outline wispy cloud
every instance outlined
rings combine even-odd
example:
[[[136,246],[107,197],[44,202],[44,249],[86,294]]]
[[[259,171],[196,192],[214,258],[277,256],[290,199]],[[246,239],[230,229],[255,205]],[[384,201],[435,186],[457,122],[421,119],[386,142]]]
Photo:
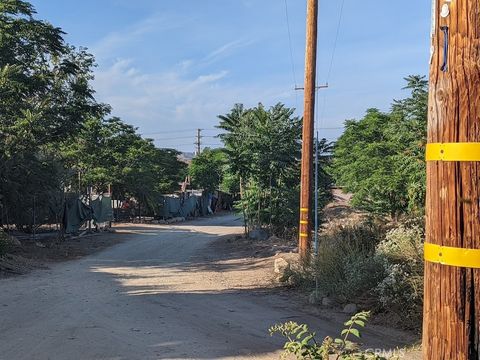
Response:
[[[211,51],[204,56],[200,58],[196,59],[189,59],[181,61],[178,65],[179,68],[186,71],[196,68],[204,68],[219,62],[228,58],[234,55],[239,50],[247,47],[256,43],[256,40],[252,39],[239,39],[227,43]]]
[[[174,19],[170,16],[167,16],[163,14],[154,14],[134,24],[127,27],[121,31],[111,32],[92,45],[90,49],[98,59],[102,59],[108,57],[118,49],[134,42],[149,33],[175,29],[180,28],[185,25],[185,21],[181,21],[178,19]]]
[[[240,102],[252,107],[261,102],[270,105],[279,101],[293,102],[295,95],[284,85],[274,84],[271,79],[267,81],[258,80],[246,85],[241,85],[234,80],[236,73],[225,68],[224,61],[236,55],[241,51],[256,43],[258,40],[245,36],[226,42],[215,48],[201,48],[190,52],[193,56],[171,65],[162,64],[160,68],[143,69],[141,59],[135,59],[135,52],[129,51],[134,44],[147,36],[180,28],[187,28],[188,18],[176,19],[159,14],[155,14],[121,31],[111,33],[98,41],[91,49],[102,65],[96,72],[95,86],[98,99],[111,105],[113,109],[113,115],[119,116],[129,123],[139,127],[141,132],[147,133],[196,128],[213,128],[217,123],[217,115],[227,112],[236,103]],[[157,146],[169,147],[179,145],[175,141],[164,141]],[[189,151],[192,147],[188,146],[179,149]],[[169,44],[173,50],[175,45]]]
[[[207,56],[206,54],[205,58],[201,61],[207,64],[210,64],[227,57],[232,55],[235,51],[242,48],[247,47],[255,43],[255,40],[251,39],[240,39],[233,41],[229,42],[219,47],[211,52]]]
[[[138,126],[142,132],[152,133],[186,128],[207,127],[213,128],[217,123],[217,115],[228,111],[234,103],[241,102],[252,107],[261,101],[269,105],[280,101],[292,100],[293,93],[286,91],[285,87],[261,84],[252,84],[248,86],[237,86],[228,84],[228,71],[218,71],[195,76],[191,74],[185,74],[178,66],[166,71],[155,73],[143,73],[134,67],[134,62],[130,59],[119,59],[112,65],[97,72],[95,82],[99,100],[109,103],[113,106],[113,113]],[[158,146],[174,146],[175,142],[167,142]],[[185,150],[191,150],[188,146]]]

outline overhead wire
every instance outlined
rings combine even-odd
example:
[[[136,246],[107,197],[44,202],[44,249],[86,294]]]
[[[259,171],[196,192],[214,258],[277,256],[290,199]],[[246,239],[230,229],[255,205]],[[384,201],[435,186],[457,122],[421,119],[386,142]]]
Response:
[[[294,65],[293,47],[291,33],[289,15],[288,4],[287,0],[284,0],[285,7],[286,25],[287,23],[288,40],[289,44],[290,56],[292,72],[293,80],[296,88],[297,85],[296,78],[295,63]]]
[[[291,32],[290,19],[288,4],[288,0],[284,0],[286,25],[287,29],[292,76],[295,87],[297,87],[297,79],[294,58],[294,51]],[[340,11],[335,34],[334,43],[328,69],[326,79],[326,83],[328,84],[332,73],[337,47],[342,21],[345,4],[345,0],[341,1]],[[321,120],[323,120],[326,106],[326,93],[323,97],[323,102],[322,111],[319,122],[319,111],[316,111],[316,117],[315,121],[317,130],[339,130],[345,127],[319,127]],[[139,135],[157,135],[181,133],[198,130],[195,128],[190,129],[154,132],[148,133],[142,133]],[[184,136],[186,137],[164,138],[154,138],[155,141],[164,141],[190,138],[190,136]],[[202,129],[202,131],[217,131],[219,130],[210,128],[208,129]],[[212,136],[203,135],[204,138],[215,138],[219,135]],[[298,97],[295,90],[296,105],[298,109]],[[204,144],[207,146],[221,146],[221,144]],[[319,104],[318,97],[318,88],[316,94],[316,103]],[[176,147],[183,146],[187,146],[192,144],[180,144]]]
[[[327,73],[327,77],[326,79],[328,84],[331,74],[335,57],[340,31],[343,15],[344,10],[345,0],[342,0],[340,10],[340,12],[337,25],[335,37],[333,48],[331,56],[329,68]]]
[[[342,23],[344,10],[345,6],[345,0],[342,0],[340,7],[339,15],[337,24],[331,56],[326,78],[326,84],[328,84],[330,80],[332,74],[338,42],[341,27]],[[319,118],[316,118],[316,125],[318,129],[320,126],[325,119],[325,114],[327,102],[327,91],[323,95],[323,103],[321,109],[321,113]],[[317,93],[317,105],[318,103],[318,91]],[[316,114],[319,115],[319,111],[317,111]]]
[[[193,137],[191,136],[184,136],[180,137],[176,137],[164,138],[148,137],[153,140],[164,141],[179,140],[184,139],[188,139]]]
[[[198,129],[184,129],[180,130],[165,130],[154,132],[143,133],[139,133],[139,135],[154,135],[169,134],[182,133],[191,131],[195,131]]]
[[[199,129],[197,128],[190,128],[190,129],[170,130],[163,130],[139,133],[139,135],[156,135],[169,134],[182,133],[186,133],[196,131]],[[207,132],[215,131],[219,131],[219,129],[213,128],[202,128],[201,131],[209,131]]]
[[[288,0],[284,0],[285,10],[286,28],[287,26],[288,39],[290,55],[291,67],[294,85],[294,89],[293,89],[295,96],[296,107],[298,108],[298,100],[297,87],[297,83],[296,79],[297,79],[295,67],[294,56],[294,52],[292,39],[291,32],[290,20],[288,4]]]

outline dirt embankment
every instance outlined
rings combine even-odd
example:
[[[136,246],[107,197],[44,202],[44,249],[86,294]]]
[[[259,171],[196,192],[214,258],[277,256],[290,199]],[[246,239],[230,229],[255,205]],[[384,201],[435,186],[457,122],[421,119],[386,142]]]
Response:
[[[119,224],[119,230],[114,229],[109,232],[92,233],[87,235],[59,240],[57,233],[47,234],[43,234],[36,239],[30,238],[23,236],[19,238],[12,236],[7,246],[6,256],[0,257],[0,277],[7,277],[17,275],[24,275],[35,269],[47,269],[49,263],[78,259],[102,250],[106,248],[125,241],[129,232],[124,229],[125,225]]]

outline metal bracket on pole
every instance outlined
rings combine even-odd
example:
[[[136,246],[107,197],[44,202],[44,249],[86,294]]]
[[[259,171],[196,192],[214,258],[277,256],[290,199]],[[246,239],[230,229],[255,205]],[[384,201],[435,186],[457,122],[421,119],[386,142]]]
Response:
[[[328,82],[327,84],[323,85],[316,86],[316,90],[321,89],[327,88],[329,87]],[[297,87],[297,86],[293,89],[298,90],[304,90],[304,87]]]

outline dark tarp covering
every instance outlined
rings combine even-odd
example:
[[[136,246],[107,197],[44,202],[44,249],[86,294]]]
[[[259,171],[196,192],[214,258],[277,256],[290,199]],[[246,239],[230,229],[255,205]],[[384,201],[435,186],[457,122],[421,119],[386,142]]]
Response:
[[[208,195],[204,195],[202,196],[197,198],[197,206],[199,213],[200,216],[205,216],[209,214],[209,209],[208,211],[209,203],[209,199]]]
[[[205,216],[209,214],[208,208],[209,202],[209,196],[207,195],[197,196],[199,195],[191,195],[188,197],[183,198],[171,195],[162,196],[161,203],[161,215],[163,218],[186,217]]]
[[[87,205],[75,194],[69,194],[66,196],[64,209],[63,224],[66,233],[76,233],[85,222],[92,219],[93,215],[93,211],[91,207]]]
[[[110,196],[101,195],[91,202],[91,205],[86,205],[77,194],[67,194],[65,201],[63,221],[63,225],[66,233],[69,234],[78,232],[79,230],[87,221],[94,220],[96,224],[111,221],[113,220],[113,212],[111,198]]]
[[[180,198],[167,196],[163,196],[162,199],[163,203],[163,207],[162,216],[166,218],[174,217],[179,216],[179,214],[181,207]]]
[[[192,196],[186,199],[185,199],[180,209],[179,214],[182,217],[194,216],[195,215],[195,211],[197,207],[197,198],[196,196]]]
[[[108,222],[113,220],[113,214],[112,201],[110,196],[101,195],[90,203],[93,210],[93,219],[97,224],[100,223]]]

